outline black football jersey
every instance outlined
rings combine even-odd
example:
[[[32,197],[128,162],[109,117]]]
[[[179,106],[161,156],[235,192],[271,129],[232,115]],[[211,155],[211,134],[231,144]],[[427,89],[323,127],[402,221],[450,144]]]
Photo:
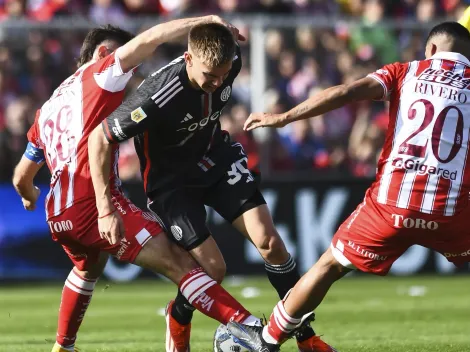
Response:
[[[232,160],[224,155],[233,151],[224,140],[224,136],[221,130],[219,118],[231,95],[232,85],[242,66],[240,50],[238,46],[231,70],[221,86],[211,94],[191,86],[186,69],[186,64],[183,56],[177,58],[147,77],[134,93],[129,96],[102,124],[107,140],[113,143],[121,142],[134,137],[136,151],[140,160],[145,189],[147,193],[182,182],[191,176],[191,170],[201,169],[205,171],[215,165],[224,164],[224,160]]]

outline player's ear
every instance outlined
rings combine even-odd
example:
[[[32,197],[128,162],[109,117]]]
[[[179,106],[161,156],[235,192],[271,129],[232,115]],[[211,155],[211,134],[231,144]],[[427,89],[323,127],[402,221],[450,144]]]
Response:
[[[184,54],[184,58],[186,63],[190,66],[192,66],[193,62],[192,64],[192,56],[187,50]]]
[[[98,56],[98,60],[99,60],[107,56],[108,54],[108,50],[106,46],[104,45],[100,45],[98,48],[98,53],[97,51]]]
[[[428,59],[432,57],[435,53],[437,50],[437,48],[435,44],[429,42],[426,44],[425,51],[425,58]]]

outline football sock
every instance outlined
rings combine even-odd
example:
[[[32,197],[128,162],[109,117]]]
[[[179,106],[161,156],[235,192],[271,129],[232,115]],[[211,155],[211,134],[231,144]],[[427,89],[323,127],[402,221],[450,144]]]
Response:
[[[230,321],[243,322],[252,315],[219,284],[207,275],[202,268],[198,268],[188,273],[180,282],[179,289],[189,302],[191,304],[202,313],[216,320],[225,325]]]
[[[72,269],[66,280],[62,293],[62,297],[59,312],[57,335],[56,342],[65,348],[73,347],[75,342],[77,333],[83,319],[88,306],[91,300],[94,288],[97,280],[90,280],[82,277]]]
[[[265,268],[269,280],[272,285],[278,293],[280,300],[284,298],[290,289],[292,289],[300,278],[300,274],[299,273],[295,262],[293,258],[289,255],[288,260],[284,264],[276,265],[265,263]]]
[[[277,291],[280,298],[285,299],[288,292],[293,288],[300,278],[300,275],[294,259],[289,255],[289,259],[284,264],[276,265],[265,263],[265,268],[268,278],[272,285]],[[305,340],[316,334],[310,325],[306,324],[296,332],[296,339],[300,342]]]
[[[187,325],[191,322],[193,315],[195,309],[183,295],[179,289],[178,293],[175,299],[174,303],[172,307],[171,315],[179,324],[183,325]]]
[[[265,341],[271,344],[279,344],[283,342],[301,321],[301,319],[297,319],[289,316],[285,310],[283,303],[283,301],[279,301],[275,307],[271,315],[267,326],[264,327],[262,335]]]

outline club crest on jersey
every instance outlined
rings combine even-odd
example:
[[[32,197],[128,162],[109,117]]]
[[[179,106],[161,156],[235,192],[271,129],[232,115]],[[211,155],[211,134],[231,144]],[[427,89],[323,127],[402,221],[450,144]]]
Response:
[[[376,70],[376,73],[384,75],[388,75],[388,71],[383,69],[378,69],[380,70]]]
[[[181,240],[183,236],[182,235],[182,230],[179,226],[173,225],[170,228],[171,232],[176,240],[179,241]]]
[[[140,122],[147,117],[147,115],[140,106],[139,108],[138,108],[131,112],[131,120],[135,122],[135,123],[139,123]]]
[[[220,99],[224,102],[225,102],[230,98],[231,92],[231,88],[232,87],[228,86],[224,88],[221,94]]]

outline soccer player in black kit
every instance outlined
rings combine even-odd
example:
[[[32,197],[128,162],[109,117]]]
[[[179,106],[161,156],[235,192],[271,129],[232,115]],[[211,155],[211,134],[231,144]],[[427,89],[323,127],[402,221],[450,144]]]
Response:
[[[188,51],[165,66],[152,73],[127,100],[106,119],[89,137],[90,163],[97,163],[103,171],[103,176],[110,167],[111,144],[121,142],[134,137],[136,150],[140,160],[145,190],[149,200],[149,209],[159,217],[163,226],[179,245],[189,251],[198,263],[218,282],[222,282],[226,269],[224,259],[206,224],[205,204],[210,206],[250,240],[257,248],[264,259],[268,278],[282,300],[300,278],[296,265],[275,228],[269,211],[255,178],[247,168],[247,157],[240,144],[231,142],[228,134],[221,130],[219,118],[231,94],[231,87],[242,66],[240,49],[231,31],[222,25],[213,23],[194,26],[189,33]],[[189,352],[190,323],[194,309],[179,291],[176,299],[171,301],[167,308],[167,351]],[[334,350],[316,336],[307,321],[296,333],[299,350],[304,351],[328,352]],[[109,226],[118,241],[122,238],[119,212],[107,218]],[[95,185],[97,204],[101,201],[99,197],[107,187],[104,177],[101,185]]]

